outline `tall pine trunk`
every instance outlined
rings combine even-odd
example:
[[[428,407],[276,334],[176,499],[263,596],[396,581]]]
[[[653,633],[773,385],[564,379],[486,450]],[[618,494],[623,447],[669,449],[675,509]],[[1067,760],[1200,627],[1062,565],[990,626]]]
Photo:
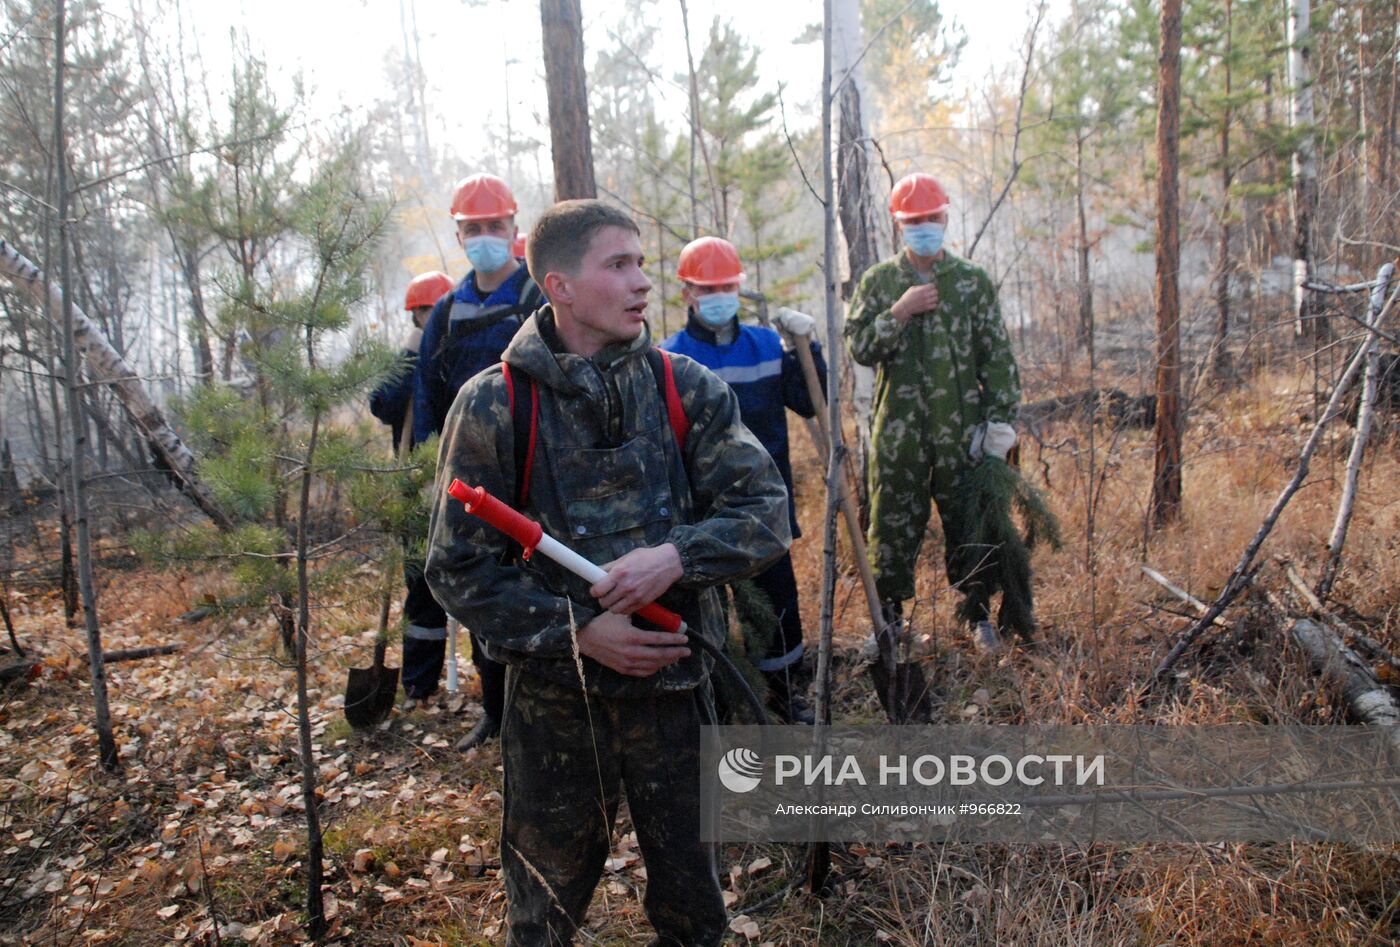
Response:
[[[540,7],[543,36],[543,47],[556,200],[597,197],[591,146],[580,0],[541,0]]]
[[[1182,445],[1180,387],[1180,311],[1178,291],[1179,259],[1179,198],[1178,191],[1181,24],[1181,0],[1163,0],[1160,18],[1159,72],[1157,142],[1156,310],[1157,403],[1154,472],[1150,514],[1151,525],[1157,529],[1179,519],[1182,501]]]

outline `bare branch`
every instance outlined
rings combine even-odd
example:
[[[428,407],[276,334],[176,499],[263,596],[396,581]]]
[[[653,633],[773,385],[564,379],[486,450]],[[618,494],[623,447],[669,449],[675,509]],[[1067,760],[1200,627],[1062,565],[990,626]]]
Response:
[[[1019,157],[1019,147],[1024,128],[1023,119],[1038,33],[1046,12],[1046,0],[1041,0],[1037,5],[1034,19],[1027,33],[1026,48],[1018,97],[1011,153],[1011,170],[1000,191],[975,235],[966,253],[967,258],[972,258],[979,243],[1019,174],[1024,164]]]

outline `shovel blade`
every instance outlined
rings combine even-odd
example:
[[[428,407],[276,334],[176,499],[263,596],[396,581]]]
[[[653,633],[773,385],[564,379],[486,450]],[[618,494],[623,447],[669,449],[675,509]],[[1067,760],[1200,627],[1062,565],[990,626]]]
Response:
[[[929,698],[930,686],[925,677],[922,666],[916,662],[902,661],[895,666],[895,673],[892,679],[884,664],[878,661],[870,666],[873,684],[884,710],[891,723],[926,723],[932,721],[932,707]]]
[[[351,668],[348,675],[345,696],[344,709],[347,720],[354,728],[365,729],[373,727],[388,717],[394,705],[398,687],[399,669],[386,667]]]

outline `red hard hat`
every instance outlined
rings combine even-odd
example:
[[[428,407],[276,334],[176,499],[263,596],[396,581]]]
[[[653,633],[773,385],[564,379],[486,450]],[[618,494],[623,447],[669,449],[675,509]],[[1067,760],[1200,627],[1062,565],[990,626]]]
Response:
[[[448,276],[440,272],[432,271],[415,276],[407,288],[405,309],[410,311],[425,306],[433,306],[444,295],[452,290],[454,284]]]
[[[707,236],[691,242],[681,252],[676,276],[682,281],[702,286],[712,286],[744,281],[745,277],[737,251],[730,242],[719,237]]]
[[[511,252],[513,257],[523,259],[526,255],[526,247],[527,235],[523,233],[518,233],[513,243]]]
[[[950,204],[948,195],[939,182],[931,175],[919,171],[905,176],[896,183],[892,191],[890,201],[890,211],[896,220],[901,221],[946,210]]]
[[[479,173],[464,179],[457,184],[451,206],[451,212],[454,220],[471,221],[500,219],[514,216],[517,211],[517,205],[511,191],[504,181],[495,175]]]

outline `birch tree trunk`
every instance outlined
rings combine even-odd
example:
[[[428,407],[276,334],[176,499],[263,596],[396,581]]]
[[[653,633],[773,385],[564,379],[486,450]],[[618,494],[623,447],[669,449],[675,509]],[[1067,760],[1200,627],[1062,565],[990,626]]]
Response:
[[[1287,24],[1288,60],[1291,126],[1298,139],[1292,157],[1293,188],[1292,195],[1294,224],[1293,247],[1293,298],[1296,336],[1311,339],[1316,343],[1326,337],[1326,332],[1306,285],[1313,275],[1314,245],[1314,220],[1318,199],[1318,180],[1315,142],[1312,130],[1315,123],[1310,72],[1311,50],[1310,19],[1310,0],[1291,0]]]
[[[1180,342],[1178,281],[1179,261],[1179,217],[1178,194],[1180,64],[1182,15],[1181,0],[1163,0],[1160,18],[1159,76],[1157,142],[1156,313],[1157,401],[1154,474],[1151,502],[1151,524],[1157,529],[1179,519],[1182,501],[1182,444],[1180,390]]]
[[[541,0],[540,7],[556,200],[597,197],[591,146],[580,0]]]
[[[1378,273],[1370,300],[1365,374],[1354,438],[1348,461],[1344,486],[1333,531],[1329,540],[1329,557],[1317,589],[1317,596],[1321,599],[1328,598],[1340,566],[1341,554],[1345,543],[1354,506],[1361,466],[1372,423],[1380,373],[1380,337],[1375,332],[1384,309],[1395,266],[1388,262]]]
[[[232,522],[199,480],[194,469],[194,456],[166,420],[160,408],[151,400],[140,379],[103,337],[82,309],[72,304],[59,286],[50,285],[45,299],[43,272],[38,267],[0,237],[0,273],[20,284],[57,321],[61,321],[65,312],[71,312],[73,342],[85,361],[92,380],[109,386],[126,410],[134,426],[140,431],[160,463],[164,465],[185,494],[222,529],[232,529]]]
[[[120,763],[111,721],[91,559],[91,541],[85,479],[85,457],[86,425],[81,406],[82,393],[78,371],[74,310],[70,286],[68,196],[66,176],[67,154],[64,125],[65,43],[65,0],[57,0],[55,11],[55,76],[53,150],[56,173],[56,209],[59,225],[59,272],[64,348],[64,382],[68,423],[65,427],[70,457],[71,492],[78,566],[78,580],[89,652],[89,663],[100,763],[104,770],[114,771]]]

